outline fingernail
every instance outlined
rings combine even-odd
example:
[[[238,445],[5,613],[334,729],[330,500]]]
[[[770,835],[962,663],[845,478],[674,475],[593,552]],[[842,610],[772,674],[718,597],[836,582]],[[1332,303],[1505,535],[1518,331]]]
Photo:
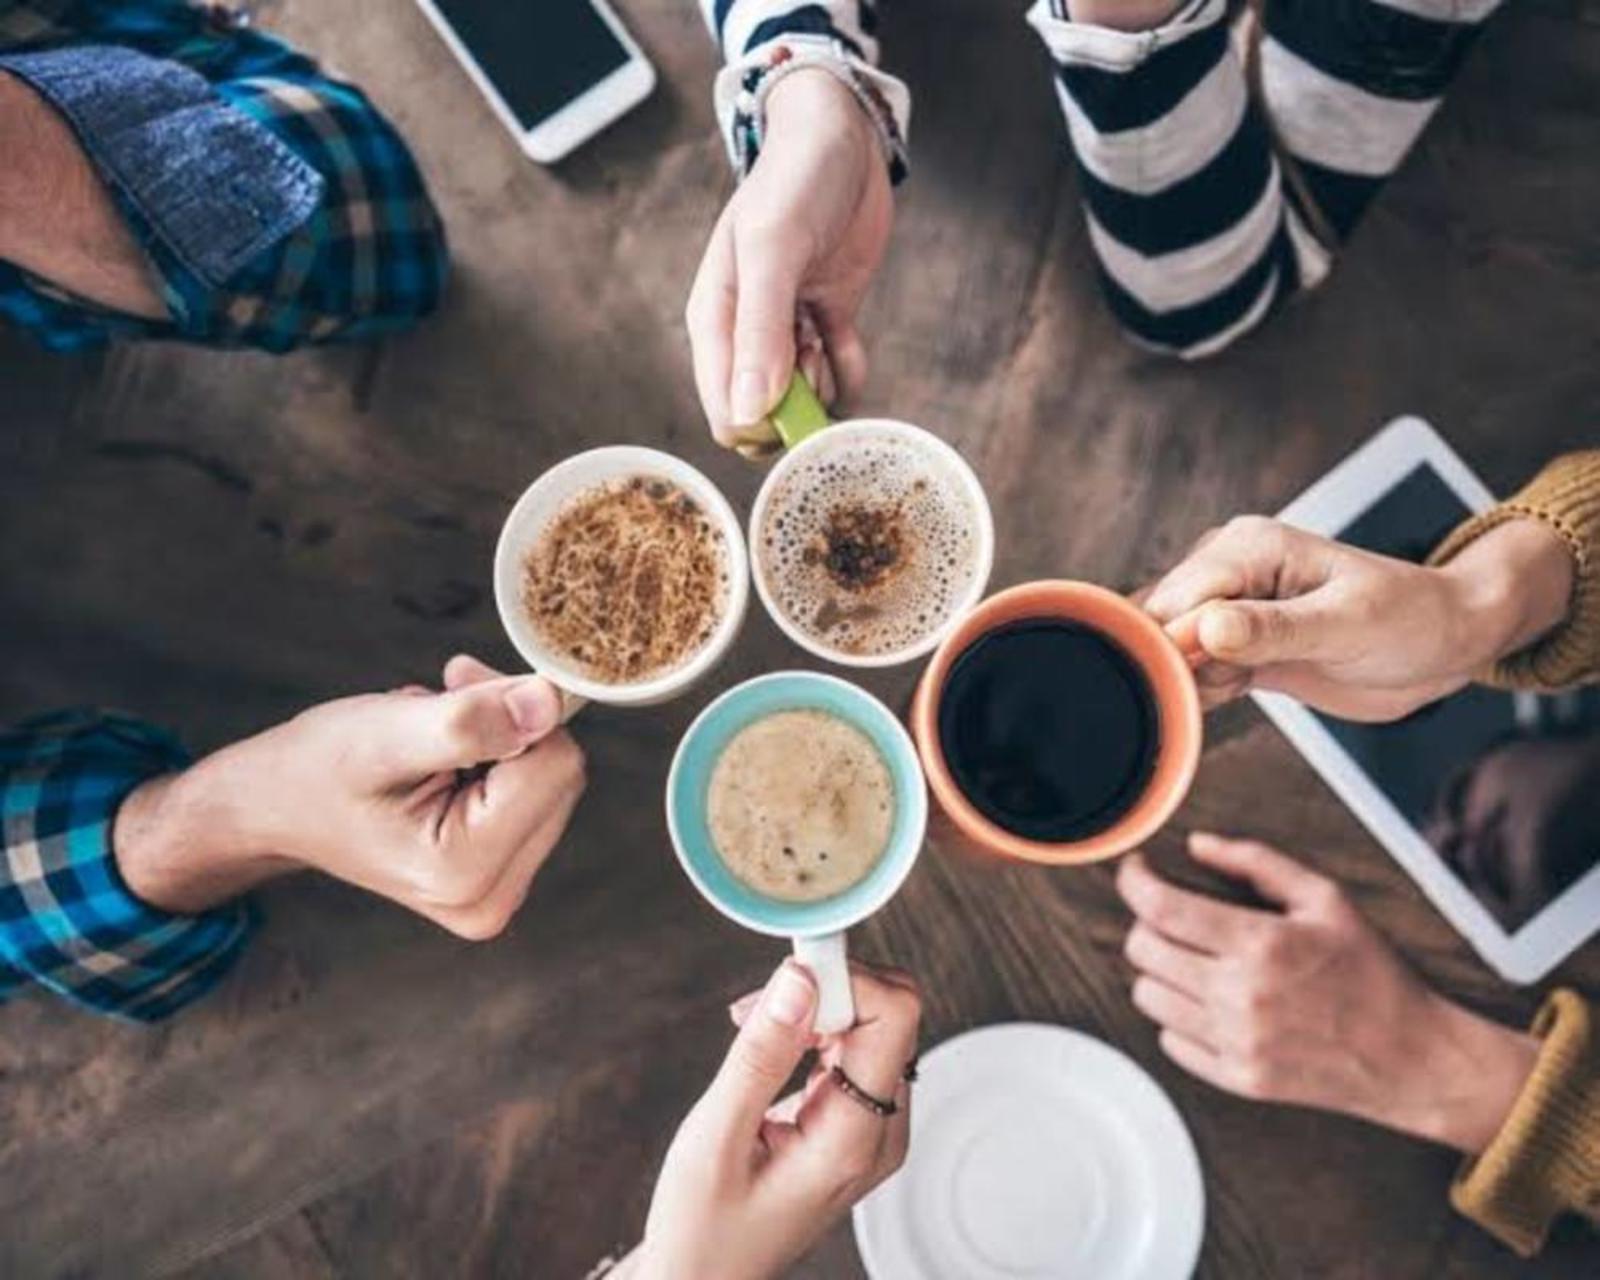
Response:
[[[1236,653],[1248,647],[1251,636],[1249,620],[1238,610],[1222,608],[1210,610],[1201,617],[1200,624],[1201,637],[1207,650],[1217,654]]]
[[[820,346],[806,346],[798,354],[796,364],[806,379],[814,389],[820,388],[822,379],[823,355]]]
[[[770,407],[766,382],[762,374],[754,370],[743,370],[737,374],[732,389],[730,408],[736,426],[750,425],[765,416]]]
[[[560,715],[559,697],[546,682],[535,678],[509,686],[504,695],[506,705],[517,728],[526,736],[535,737],[545,734],[555,727]]]
[[[1221,838],[1211,833],[1200,831],[1192,831],[1188,837],[1188,841],[1191,848],[1203,851],[1216,848],[1221,842]]]
[[[815,997],[815,991],[811,980],[795,966],[785,961],[769,982],[762,997],[762,1009],[775,1021],[786,1026],[799,1026],[808,1019]]]

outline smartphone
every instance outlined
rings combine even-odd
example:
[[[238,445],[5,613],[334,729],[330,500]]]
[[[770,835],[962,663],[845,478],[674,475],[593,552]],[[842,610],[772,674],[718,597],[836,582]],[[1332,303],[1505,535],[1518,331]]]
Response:
[[[655,70],[604,0],[418,0],[419,4],[502,121],[531,158],[545,164],[556,162],[644,99],[655,86]]]

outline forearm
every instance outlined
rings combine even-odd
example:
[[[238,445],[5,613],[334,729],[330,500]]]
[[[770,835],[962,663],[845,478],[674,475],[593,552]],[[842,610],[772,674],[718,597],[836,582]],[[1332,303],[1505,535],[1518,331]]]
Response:
[[[120,217],[114,201],[65,120],[27,85],[6,72],[0,72],[0,257],[74,295],[119,312],[158,319],[166,316],[150,265]]]
[[[261,849],[243,834],[249,827],[237,808],[251,793],[248,787],[240,789],[232,778],[234,752],[226,749],[182,771],[153,778],[130,793],[116,812],[111,841],[122,877],[136,896],[152,906],[175,913],[196,914],[236,898],[266,880],[295,869],[291,861]]]
[[[1505,545],[1506,529],[1521,529],[1524,543],[1540,543],[1543,550],[1529,558],[1543,563],[1542,603],[1534,611],[1534,623],[1544,620],[1545,627],[1529,626],[1482,660],[1492,668],[1477,674],[1496,684],[1514,688],[1553,689],[1600,678],[1600,448],[1570,453],[1554,460],[1508,501],[1462,524],[1435,550],[1429,561],[1452,570],[1486,556],[1491,569],[1499,557],[1491,548]],[[1517,600],[1527,591],[1514,581],[1517,565],[1511,564],[1513,581],[1502,593]]]
[[[1386,1118],[1395,1128],[1453,1148],[1469,1156],[1482,1152],[1499,1132],[1532,1071],[1538,1055],[1538,1042],[1534,1037],[1482,1017],[1439,996],[1434,996],[1430,1018],[1415,1048],[1425,1089],[1413,1098],[1392,1094],[1396,1113]]]

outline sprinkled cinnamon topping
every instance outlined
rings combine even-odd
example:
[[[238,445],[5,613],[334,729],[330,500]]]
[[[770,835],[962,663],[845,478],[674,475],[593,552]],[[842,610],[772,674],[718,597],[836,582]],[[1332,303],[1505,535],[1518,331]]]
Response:
[[[721,531],[690,495],[666,479],[638,476],[581,493],[558,512],[524,560],[522,605],[542,644],[590,678],[608,684],[634,683],[658,676],[682,664],[711,639],[728,601],[727,551]]]

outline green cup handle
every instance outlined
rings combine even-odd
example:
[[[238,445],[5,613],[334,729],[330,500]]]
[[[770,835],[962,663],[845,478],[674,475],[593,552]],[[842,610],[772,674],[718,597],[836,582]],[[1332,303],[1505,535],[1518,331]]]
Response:
[[[782,397],[763,422],[748,429],[735,446],[740,453],[748,457],[760,458],[769,456],[781,449],[791,449],[829,425],[831,421],[828,412],[801,371],[796,368]]]

